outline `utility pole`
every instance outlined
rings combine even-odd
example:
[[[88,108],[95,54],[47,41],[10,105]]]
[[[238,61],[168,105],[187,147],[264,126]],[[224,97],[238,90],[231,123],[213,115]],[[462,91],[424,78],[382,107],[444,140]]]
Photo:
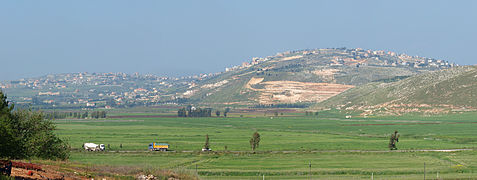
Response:
[[[424,161],[424,180],[426,180],[426,163]]]
[[[311,164],[311,160],[309,163],[309,170],[310,180],[312,179],[311,169],[312,165]]]

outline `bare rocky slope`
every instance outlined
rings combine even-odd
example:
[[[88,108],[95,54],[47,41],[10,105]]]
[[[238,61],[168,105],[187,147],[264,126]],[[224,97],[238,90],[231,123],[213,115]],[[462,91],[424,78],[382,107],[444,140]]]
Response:
[[[468,111],[477,109],[477,66],[463,66],[417,75],[400,81],[388,83],[382,82],[377,82],[371,83],[351,89],[318,104],[314,107],[320,109],[333,108],[364,111],[364,114],[371,114],[386,113],[397,114],[413,112],[417,112],[438,113],[456,111]]]

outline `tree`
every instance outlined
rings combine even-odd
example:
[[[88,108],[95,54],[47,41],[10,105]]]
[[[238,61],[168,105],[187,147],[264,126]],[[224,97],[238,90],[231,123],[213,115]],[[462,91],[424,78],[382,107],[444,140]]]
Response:
[[[191,117],[192,111],[192,105],[188,105],[186,108],[187,112],[188,112],[186,116],[184,117]]]
[[[93,111],[91,114],[91,117],[92,119],[95,118],[97,119],[98,118],[97,111]]]
[[[399,137],[400,135],[397,130],[394,132],[395,133],[391,135],[390,140],[388,147],[391,149],[389,150],[397,150],[396,143],[399,142]]]
[[[208,150],[210,146],[209,145],[209,138],[208,134],[206,134],[206,138],[204,146],[204,149]]]
[[[260,134],[257,132],[255,132],[250,140],[251,149],[254,151],[255,151],[255,149],[259,147],[260,138]]]
[[[0,91],[0,144],[0,157],[14,157],[16,151],[21,150],[18,146],[15,146],[20,143],[20,139],[16,136],[15,135],[15,128],[13,127],[15,122],[11,113],[13,109],[13,105],[9,106],[9,102],[6,99],[8,98],[2,93],[4,92]]]
[[[88,117],[88,112],[87,111],[83,113],[81,118],[85,119],[86,118]]]
[[[187,117],[187,112],[185,108],[182,108],[178,110],[178,117]]]
[[[67,159],[69,156],[69,148],[68,144],[59,138],[55,135],[54,131],[56,127],[52,121],[44,119],[42,112],[34,112],[30,110],[23,110],[17,110],[13,113],[15,117],[22,125],[19,136],[23,141],[23,147],[26,152],[26,156],[23,158],[37,157],[45,159]]]
[[[6,101],[6,97],[0,90],[0,158],[17,159],[33,158],[34,157],[45,159],[67,159],[69,156],[69,148],[67,143],[57,137],[54,132],[56,127],[52,121],[45,118],[41,112],[21,109],[13,111],[13,105]]]
[[[224,114],[224,117],[227,117],[227,115],[230,110],[230,108],[226,108],[223,114]]]
[[[106,118],[107,116],[107,115],[106,111],[101,111],[100,114],[100,118]]]
[[[218,110],[215,112],[217,117],[221,116],[220,115],[220,111]]]

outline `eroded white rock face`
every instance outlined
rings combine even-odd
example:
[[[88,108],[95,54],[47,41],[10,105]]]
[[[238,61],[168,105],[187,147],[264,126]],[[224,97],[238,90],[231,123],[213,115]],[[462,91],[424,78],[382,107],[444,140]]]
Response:
[[[156,180],[157,178],[153,175],[140,175],[135,178],[138,180]]]

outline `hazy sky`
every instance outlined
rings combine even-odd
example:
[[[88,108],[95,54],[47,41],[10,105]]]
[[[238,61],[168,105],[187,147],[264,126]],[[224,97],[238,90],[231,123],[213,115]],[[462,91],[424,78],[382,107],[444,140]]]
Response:
[[[95,0],[87,1],[12,0],[0,2],[0,80],[9,80],[55,73],[76,72],[134,72],[173,76],[223,71],[225,67],[237,65],[254,57],[262,57],[289,50],[336,47],[360,48],[378,50],[391,50],[396,52],[448,60],[460,64],[477,64],[476,54],[477,30],[477,1],[424,1],[420,0],[402,1],[374,0],[376,1],[339,0],[315,1],[290,0],[286,1],[271,0],[267,1],[227,1],[223,0],[213,1],[146,1]]]

